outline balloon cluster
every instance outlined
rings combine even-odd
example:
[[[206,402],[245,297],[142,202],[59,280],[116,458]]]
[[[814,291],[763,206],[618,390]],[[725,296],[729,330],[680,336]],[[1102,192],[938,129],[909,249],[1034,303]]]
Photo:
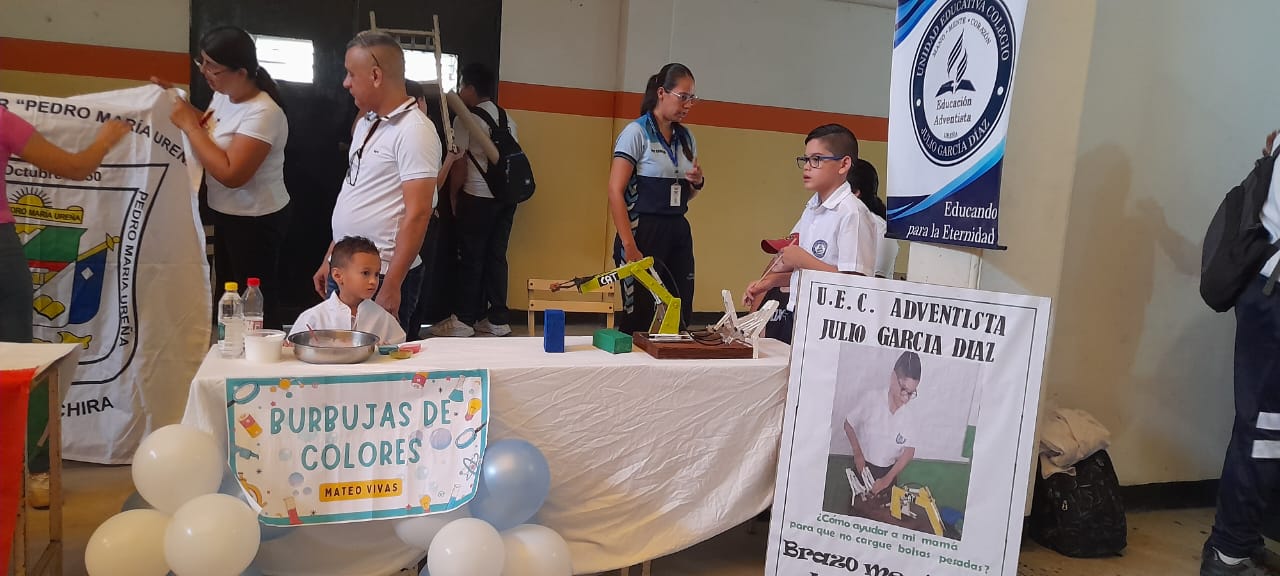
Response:
[[[143,440],[132,463],[132,475],[137,492],[129,497],[121,512],[97,527],[87,546],[85,561],[89,576],[218,576],[260,573],[251,566],[261,543],[287,535],[294,529],[261,526],[255,512],[241,497],[239,486],[226,470],[219,445],[211,435],[189,426],[173,425],[156,430]],[[405,544],[428,552],[424,576],[572,576],[572,567],[567,543],[553,529],[530,523],[546,501],[550,488],[550,472],[546,459],[536,447],[522,440],[502,440],[488,445],[480,468],[478,492],[469,504],[455,511],[394,521],[394,532]]]
[[[468,506],[450,513],[400,520],[395,527],[397,535],[408,545],[428,551],[426,567],[420,576],[571,576],[572,568],[568,546],[564,539],[552,529],[531,523],[549,495],[551,477],[546,459],[536,447],[524,440],[502,440],[488,446],[484,454],[477,493]]]
[[[87,546],[85,560],[89,576],[164,576],[171,571],[179,576],[222,576],[245,573],[256,556],[263,534],[255,511],[238,497],[218,492],[224,478],[224,467],[220,448],[212,435],[181,424],[157,429],[143,440],[134,456],[132,475],[137,492],[126,501],[122,512],[110,518],[95,530]]]

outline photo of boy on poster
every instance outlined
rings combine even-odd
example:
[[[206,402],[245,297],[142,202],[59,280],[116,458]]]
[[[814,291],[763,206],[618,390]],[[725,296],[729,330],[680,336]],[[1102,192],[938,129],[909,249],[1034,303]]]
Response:
[[[928,361],[947,365],[926,370],[918,353],[850,345],[841,356],[841,372],[836,379],[843,384],[833,404],[831,450],[828,466],[823,511],[831,513],[859,517],[938,537],[959,540],[962,532],[974,430],[970,422],[976,422],[974,373],[945,358]],[[923,392],[935,395],[927,403],[918,399]],[[954,380],[939,383],[940,375]]]

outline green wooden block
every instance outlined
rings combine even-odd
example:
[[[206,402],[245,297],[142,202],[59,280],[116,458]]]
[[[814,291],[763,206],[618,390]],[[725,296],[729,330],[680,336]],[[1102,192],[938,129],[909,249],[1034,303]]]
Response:
[[[602,329],[596,331],[593,336],[593,345],[600,349],[613,354],[628,353],[632,351],[633,342],[631,336],[614,329]]]

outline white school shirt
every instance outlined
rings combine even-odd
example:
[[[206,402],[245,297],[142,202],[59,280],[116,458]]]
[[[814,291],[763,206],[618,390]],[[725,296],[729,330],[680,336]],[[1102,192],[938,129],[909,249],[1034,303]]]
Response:
[[[854,430],[865,461],[869,464],[883,468],[892,467],[898,460],[906,448],[913,446],[915,431],[912,418],[913,414],[909,403],[900,407],[896,413],[890,413],[887,397],[883,394],[874,394],[880,398],[867,402],[861,402],[846,416],[846,421]]]
[[[883,236],[883,228],[876,225],[875,216],[852,192],[850,185],[846,181],[824,202],[819,202],[819,196],[815,193],[809,200],[800,219],[791,232],[799,235],[799,245],[824,263],[832,265],[842,272],[854,272],[873,277],[876,263],[878,238]],[[793,296],[787,304],[787,311],[794,311],[799,290],[800,270],[794,270],[790,279],[790,292]]]
[[[402,183],[413,180],[438,177],[441,146],[435,125],[417,108],[415,100],[410,99],[379,122],[377,117],[361,116],[355,127],[349,153],[349,167],[335,205],[331,220],[334,243],[347,236],[362,236],[372,241],[379,249],[382,275],[387,273],[395,248],[396,235],[406,214]],[[421,259],[416,256],[411,268],[420,265]],[[439,195],[432,195],[432,209],[436,204]],[[357,165],[356,155],[363,147],[363,153]]]
[[[211,177],[207,178],[209,207],[220,213],[237,216],[261,216],[274,213],[285,207],[289,201],[283,177],[285,150],[289,132],[285,113],[265,91],[240,103],[233,103],[226,94],[215,93],[207,112],[206,128],[215,144],[224,151],[229,149],[235,135],[240,134],[270,144],[270,151],[257,170],[244,185],[238,188],[229,188]]]
[[[404,343],[406,335],[396,318],[372,300],[365,300],[358,305],[355,317],[351,313],[351,309],[339,299],[338,293],[336,292],[323,302],[303,312],[293,324],[290,335],[311,329],[320,330],[331,329],[354,330],[378,335],[380,344],[388,345]]]
[[[480,138],[474,138],[464,126],[461,118],[456,118],[453,127],[455,142],[459,149],[466,150],[483,169],[487,170],[489,166]],[[483,175],[472,162],[471,158],[461,158],[459,162],[464,162],[467,167],[467,177],[463,186],[463,191],[475,197],[486,198],[494,198]],[[477,107],[487,112],[496,124],[500,122],[498,106],[491,101],[481,102]],[[479,115],[471,113],[475,124],[479,126],[485,137],[491,134],[489,126]],[[508,114],[508,127],[512,137],[518,141],[517,126],[513,118]]]

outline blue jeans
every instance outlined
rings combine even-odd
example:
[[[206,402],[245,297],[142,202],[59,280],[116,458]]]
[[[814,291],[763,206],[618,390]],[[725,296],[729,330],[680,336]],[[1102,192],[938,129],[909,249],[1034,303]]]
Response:
[[[1259,277],[1243,292],[1235,306],[1237,324],[1235,344],[1234,373],[1235,418],[1220,481],[1217,513],[1208,544],[1229,557],[1249,557],[1263,547],[1261,531],[1264,514],[1280,486],[1280,293],[1269,297],[1261,293],[1266,279]]]
[[[397,315],[397,320],[406,334],[407,340],[412,341],[418,339],[418,327],[411,327],[411,317],[416,308],[425,274],[425,266],[418,265],[407,272],[401,287],[401,298]],[[327,280],[327,295],[331,295],[339,290],[331,274]],[[379,286],[372,297],[376,298],[382,287],[383,275],[379,273]]]

